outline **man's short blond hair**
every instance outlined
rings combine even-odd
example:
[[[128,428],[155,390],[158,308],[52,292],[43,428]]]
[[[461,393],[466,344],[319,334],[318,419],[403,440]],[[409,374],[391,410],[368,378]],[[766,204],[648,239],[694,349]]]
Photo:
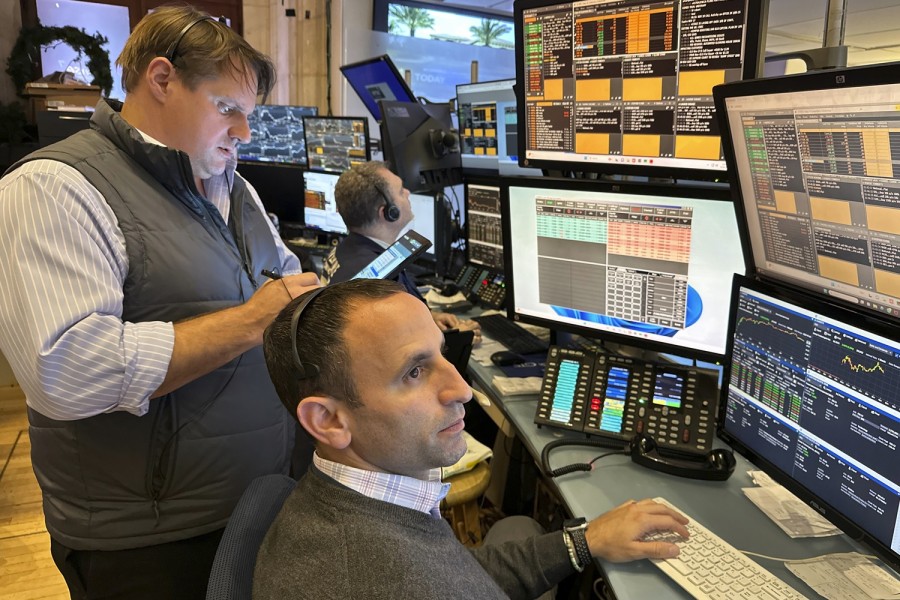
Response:
[[[154,58],[166,56],[167,51],[175,50],[170,57],[180,77],[189,89],[195,89],[200,82],[218,77],[228,73],[236,73],[245,78],[251,75],[256,77],[257,95],[263,95],[263,102],[273,87],[276,79],[275,67],[270,58],[252,47],[231,28],[189,5],[170,5],[161,7],[144,17],[133,30],[116,62],[123,69],[122,84],[126,94],[134,91],[144,75],[149,64]]]

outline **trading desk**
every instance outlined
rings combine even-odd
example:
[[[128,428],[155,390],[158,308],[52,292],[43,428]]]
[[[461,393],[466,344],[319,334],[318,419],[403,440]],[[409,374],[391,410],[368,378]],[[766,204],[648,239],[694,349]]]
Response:
[[[831,553],[857,551],[870,554],[844,535],[819,538],[791,539],[745,497],[741,488],[754,486],[746,471],[756,468],[736,453],[737,465],[734,474],[725,482],[709,482],[677,477],[648,469],[635,464],[626,455],[606,457],[595,463],[593,471],[573,473],[556,478],[551,483],[570,514],[591,519],[629,500],[663,496],[738,549],[785,559],[803,559]],[[542,448],[551,441],[562,438],[584,439],[584,435],[553,428],[539,428],[533,422],[538,396],[500,397],[490,383],[494,376],[502,374],[497,367],[485,367],[473,360],[468,364],[474,385],[483,391],[513,426],[518,436],[539,464]],[[647,559],[624,564],[597,561],[618,600],[692,598]],[[588,461],[607,450],[600,448],[567,446],[554,450],[549,459],[552,467]],[[820,597],[787,569],[781,561],[766,560],[751,556],[756,561],[799,591],[812,598]]]

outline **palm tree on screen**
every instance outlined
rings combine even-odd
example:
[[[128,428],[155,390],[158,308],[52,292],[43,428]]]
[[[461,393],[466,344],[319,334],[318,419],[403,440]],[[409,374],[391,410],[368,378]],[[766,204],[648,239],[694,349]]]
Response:
[[[427,9],[414,8],[405,6],[393,5],[389,6],[389,31],[391,28],[391,21],[407,26],[409,30],[410,37],[415,37],[415,34],[418,29],[431,29],[434,25],[434,19]]]
[[[469,29],[473,36],[474,40],[473,44],[480,44],[486,46],[490,46],[496,40],[510,31],[510,27],[502,21],[486,18],[481,20],[480,24],[476,26],[471,26]]]

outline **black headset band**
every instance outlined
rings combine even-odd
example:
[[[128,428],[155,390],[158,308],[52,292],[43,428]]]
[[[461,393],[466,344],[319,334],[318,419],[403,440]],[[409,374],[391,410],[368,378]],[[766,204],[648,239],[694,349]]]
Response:
[[[297,371],[296,376],[298,380],[307,379],[315,377],[319,374],[319,369],[318,365],[311,363],[306,363],[300,360],[297,347],[298,328],[300,319],[303,312],[316,297],[326,289],[324,286],[307,293],[306,297],[298,304],[294,310],[291,321],[291,330],[292,358]]]
[[[185,25],[163,55],[169,62],[173,63],[177,52],[178,47],[189,30],[199,23],[209,20],[210,21],[217,21],[217,19],[209,15],[203,15]]]

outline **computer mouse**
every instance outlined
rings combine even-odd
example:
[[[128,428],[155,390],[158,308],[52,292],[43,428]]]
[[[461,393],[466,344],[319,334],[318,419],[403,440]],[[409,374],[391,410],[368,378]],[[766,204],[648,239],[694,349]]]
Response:
[[[497,366],[508,366],[520,364],[526,362],[525,358],[514,352],[508,350],[504,350],[493,353],[490,358],[493,363]]]
[[[451,297],[455,295],[460,291],[457,285],[453,282],[447,282],[440,288],[439,293],[443,296],[447,297]]]

